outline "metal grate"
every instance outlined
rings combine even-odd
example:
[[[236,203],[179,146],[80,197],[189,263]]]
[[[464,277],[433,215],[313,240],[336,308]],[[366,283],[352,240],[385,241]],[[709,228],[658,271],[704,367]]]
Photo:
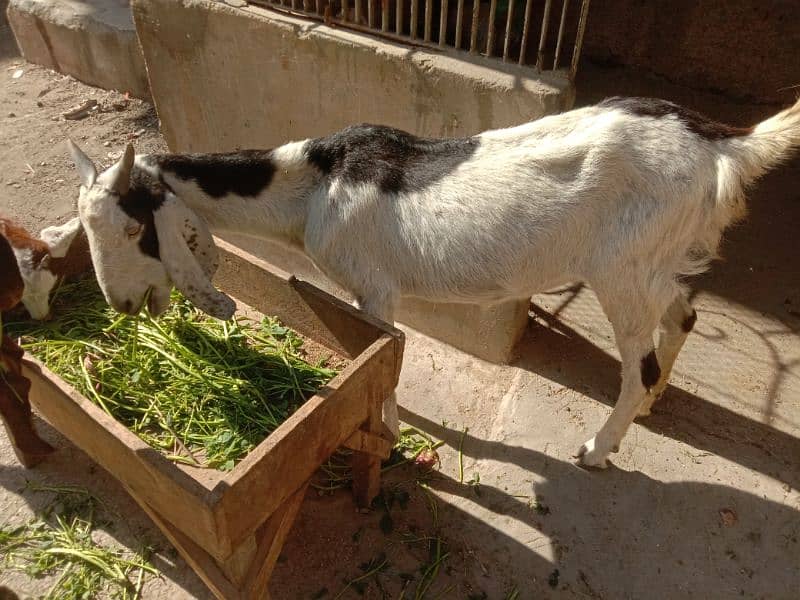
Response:
[[[533,67],[538,71],[563,71],[573,80],[576,72],[586,25],[590,0],[249,0],[250,3],[377,35],[408,44],[439,48],[445,47]],[[554,38],[549,35],[557,23],[557,33]],[[563,58],[571,52],[571,58]]]

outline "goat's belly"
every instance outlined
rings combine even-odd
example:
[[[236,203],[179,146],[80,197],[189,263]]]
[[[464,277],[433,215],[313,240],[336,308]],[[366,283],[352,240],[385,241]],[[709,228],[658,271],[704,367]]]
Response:
[[[530,277],[520,273],[520,278],[511,281],[499,275],[495,278],[453,277],[441,277],[436,280],[427,282],[423,286],[418,278],[411,277],[401,281],[400,290],[401,295],[437,302],[484,304],[491,304],[528,297],[538,292],[542,292],[575,281],[574,277],[564,274],[557,277]]]

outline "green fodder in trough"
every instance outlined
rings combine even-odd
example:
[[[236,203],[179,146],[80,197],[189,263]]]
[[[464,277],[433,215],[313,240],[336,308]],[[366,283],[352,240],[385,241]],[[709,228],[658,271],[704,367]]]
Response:
[[[268,316],[260,321],[238,316],[226,323],[205,316],[176,292],[168,312],[155,319],[145,312],[137,317],[121,316],[108,306],[94,280],[62,286],[53,304],[53,319],[47,322],[17,321],[6,322],[6,334],[21,337],[22,346],[76,389],[171,460],[228,471],[336,374],[322,362],[310,364],[304,360],[303,341],[299,335]]]

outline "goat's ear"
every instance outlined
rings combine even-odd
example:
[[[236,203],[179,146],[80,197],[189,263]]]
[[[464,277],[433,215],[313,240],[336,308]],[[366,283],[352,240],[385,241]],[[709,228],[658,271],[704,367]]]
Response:
[[[108,187],[120,195],[124,195],[128,192],[130,185],[130,178],[135,158],[135,152],[132,145],[128,144],[123,154],[117,163],[109,169],[109,180]]]
[[[204,268],[196,259],[184,236],[184,229],[187,220],[191,222],[198,218],[175,196],[171,196],[153,213],[159,244],[160,259],[175,287],[179,290],[196,306],[204,312],[218,319],[226,320],[232,317],[236,307],[234,302],[231,298],[217,290],[212,284],[208,267]]]
[[[61,226],[53,226],[40,230],[39,238],[49,246],[51,256],[58,258],[63,258],[67,253],[73,241],[81,230],[82,226],[79,217],[74,218]]]
[[[82,185],[88,188],[93,185],[97,177],[97,171],[95,166],[91,159],[69,138],[67,142],[68,149],[77,168]]]
[[[193,255],[208,278],[212,279],[218,267],[218,250],[215,244],[212,236],[204,220],[192,211],[186,208],[186,214],[183,220],[183,237]]]

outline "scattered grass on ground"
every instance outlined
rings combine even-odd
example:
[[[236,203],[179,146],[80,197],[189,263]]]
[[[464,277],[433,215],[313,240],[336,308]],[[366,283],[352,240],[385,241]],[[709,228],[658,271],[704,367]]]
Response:
[[[83,600],[91,598],[106,597],[124,600],[140,598],[142,587],[147,577],[158,575],[158,571],[148,562],[149,549],[144,547],[137,553],[126,552],[119,548],[109,548],[96,543],[92,537],[96,524],[96,512],[100,502],[85,489],[67,486],[46,486],[28,485],[31,491],[55,493],[54,498],[41,513],[23,525],[16,526],[0,525],[0,554],[3,567],[21,571],[34,578],[57,576],[56,581],[42,598],[46,600]]]

